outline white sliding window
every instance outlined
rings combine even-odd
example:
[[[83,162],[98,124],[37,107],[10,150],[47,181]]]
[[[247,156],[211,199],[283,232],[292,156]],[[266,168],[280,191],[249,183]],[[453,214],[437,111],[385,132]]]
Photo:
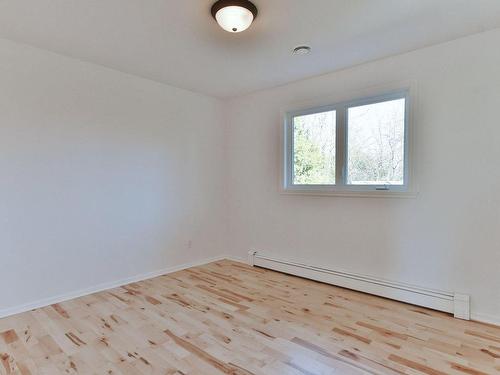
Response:
[[[376,192],[376,195],[384,195],[384,192],[404,193],[409,191],[409,91],[399,91],[393,93],[316,108],[290,112],[286,114],[285,128],[284,189],[290,191],[336,193]]]

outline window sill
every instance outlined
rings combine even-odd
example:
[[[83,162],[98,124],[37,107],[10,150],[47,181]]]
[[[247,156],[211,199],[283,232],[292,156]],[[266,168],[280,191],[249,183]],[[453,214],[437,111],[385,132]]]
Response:
[[[394,198],[413,199],[418,196],[418,192],[412,191],[359,191],[337,190],[326,190],[304,189],[292,189],[289,188],[285,189],[281,189],[280,193],[286,195],[297,195],[320,196],[331,196],[357,198]]]

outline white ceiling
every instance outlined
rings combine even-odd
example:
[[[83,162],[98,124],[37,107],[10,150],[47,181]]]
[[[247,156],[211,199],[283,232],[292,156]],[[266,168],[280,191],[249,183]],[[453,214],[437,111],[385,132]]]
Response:
[[[0,37],[10,39],[176,86],[219,97],[228,97],[278,85],[449,40],[490,29],[500,27],[500,0],[253,0],[261,12],[252,27],[244,33],[230,34],[220,29],[210,16],[210,8],[213,0],[0,0]],[[308,44],[314,49],[309,56],[291,56],[291,49],[300,44]]]

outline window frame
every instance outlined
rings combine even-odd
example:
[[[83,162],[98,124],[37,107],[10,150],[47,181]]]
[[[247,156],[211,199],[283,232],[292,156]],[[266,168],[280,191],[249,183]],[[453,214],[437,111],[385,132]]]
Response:
[[[284,148],[282,191],[286,193],[291,193],[321,195],[328,195],[380,197],[411,197],[415,195],[412,172],[412,152],[411,105],[410,88],[405,88],[391,91],[380,94],[360,97],[355,99],[339,102],[334,104],[315,106],[297,110],[285,111],[284,116],[284,133],[283,144]],[[404,147],[404,173],[402,185],[371,185],[347,184],[348,162],[348,112],[349,108],[405,98]],[[336,172],[335,185],[293,184],[294,174],[294,144],[293,121],[295,117],[319,113],[328,111],[336,111]]]

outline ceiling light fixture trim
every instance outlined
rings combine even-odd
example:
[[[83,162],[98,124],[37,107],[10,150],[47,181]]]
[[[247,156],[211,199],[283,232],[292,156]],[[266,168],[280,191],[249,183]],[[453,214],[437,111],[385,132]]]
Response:
[[[219,0],[214,3],[211,9],[211,14],[220,26],[225,30],[232,33],[240,32],[245,30],[250,26],[257,16],[258,10],[254,4],[248,0]]]

